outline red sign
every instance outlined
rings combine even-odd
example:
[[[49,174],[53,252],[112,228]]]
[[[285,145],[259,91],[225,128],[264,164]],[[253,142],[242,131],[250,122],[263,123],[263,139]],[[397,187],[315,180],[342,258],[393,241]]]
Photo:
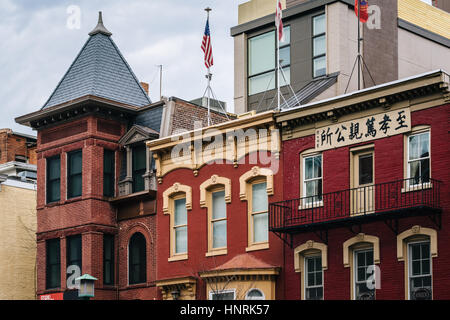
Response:
[[[52,293],[54,294],[50,294],[40,295],[39,299],[42,300],[63,300],[63,293]]]

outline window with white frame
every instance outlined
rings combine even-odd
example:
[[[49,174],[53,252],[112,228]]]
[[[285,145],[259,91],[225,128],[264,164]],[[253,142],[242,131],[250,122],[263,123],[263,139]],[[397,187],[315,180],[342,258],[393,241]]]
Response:
[[[409,270],[409,287],[410,285],[409,295],[411,300],[420,299],[431,299],[432,287],[432,270],[431,266],[430,241],[423,241],[421,242],[408,243],[409,263],[408,262]]]
[[[430,131],[411,135],[408,138],[408,163],[407,172],[409,181],[409,185],[415,185],[424,183],[428,183],[430,180]]]
[[[261,290],[254,288],[255,289],[250,289],[246,294],[245,300],[265,300],[265,298],[263,293]]]
[[[252,184],[252,209],[253,235],[253,243],[268,242],[268,204],[267,185],[266,181],[261,183],[256,183]]]
[[[325,13],[317,16],[313,17],[312,22],[312,46],[313,54],[312,52],[313,60],[313,78],[317,77],[322,76],[326,74],[326,18]]]
[[[307,156],[303,158],[303,196],[305,199],[305,204],[309,204],[316,203],[322,201],[322,154],[317,155]]]
[[[227,246],[227,218],[225,196],[225,190],[220,190],[222,191],[213,192],[211,196],[212,198],[212,213],[211,217],[212,239],[212,248],[215,249],[219,248],[223,248]]]
[[[307,256],[304,261],[305,265],[305,300],[323,300],[323,274],[322,261],[321,256]]]
[[[209,296],[210,300],[235,300],[236,293],[235,290],[218,290],[216,291],[210,291]]]
[[[174,219],[173,232],[175,240],[174,254],[187,253],[187,217],[186,202],[186,198],[174,199]]]
[[[370,280],[369,277],[373,276],[373,272],[369,272],[369,267],[373,268],[374,264],[374,260],[373,249],[366,249],[362,250],[354,250],[354,280],[355,288],[354,286],[355,299],[359,300],[366,296],[365,299],[369,298],[373,298],[375,295],[375,288],[369,285]]]

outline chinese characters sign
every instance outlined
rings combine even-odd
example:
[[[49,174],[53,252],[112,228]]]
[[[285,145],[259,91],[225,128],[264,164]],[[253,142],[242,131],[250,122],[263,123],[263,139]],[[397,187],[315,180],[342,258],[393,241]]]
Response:
[[[321,151],[334,148],[382,138],[410,131],[411,127],[410,109],[401,109],[374,115],[370,115],[366,117],[345,122],[317,129],[315,134],[316,150]]]

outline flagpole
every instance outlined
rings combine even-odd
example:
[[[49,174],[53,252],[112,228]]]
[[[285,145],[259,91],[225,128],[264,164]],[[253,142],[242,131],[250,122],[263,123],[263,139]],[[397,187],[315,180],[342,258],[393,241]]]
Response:
[[[360,22],[361,6],[361,2],[362,1],[358,0],[358,90],[360,90],[360,84],[361,60],[361,45],[360,40],[361,42],[360,35]]]
[[[211,124],[210,105],[210,90],[211,92],[210,83],[212,78],[212,74],[210,72],[210,67],[208,67],[207,70],[207,76],[206,74],[207,82],[207,98],[208,120],[208,126],[212,125]],[[209,14],[212,9],[208,7],[204,9],[207,13],[207,20],[209,24]]]

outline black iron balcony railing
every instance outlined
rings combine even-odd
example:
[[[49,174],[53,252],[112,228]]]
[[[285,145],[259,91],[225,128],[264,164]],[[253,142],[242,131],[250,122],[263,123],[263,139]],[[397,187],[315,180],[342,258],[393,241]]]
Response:
[[[383,219],[401,216],[428,214],[441,211],[440,202],[440,181],[428,178],[424,179],[412,178],[384,183],[369,185],[313,196],[273,203],[269,204],[269,230],[275,232],[293,232],[303,229],[307,230],[322,224],[342,224],[377,218]]]

